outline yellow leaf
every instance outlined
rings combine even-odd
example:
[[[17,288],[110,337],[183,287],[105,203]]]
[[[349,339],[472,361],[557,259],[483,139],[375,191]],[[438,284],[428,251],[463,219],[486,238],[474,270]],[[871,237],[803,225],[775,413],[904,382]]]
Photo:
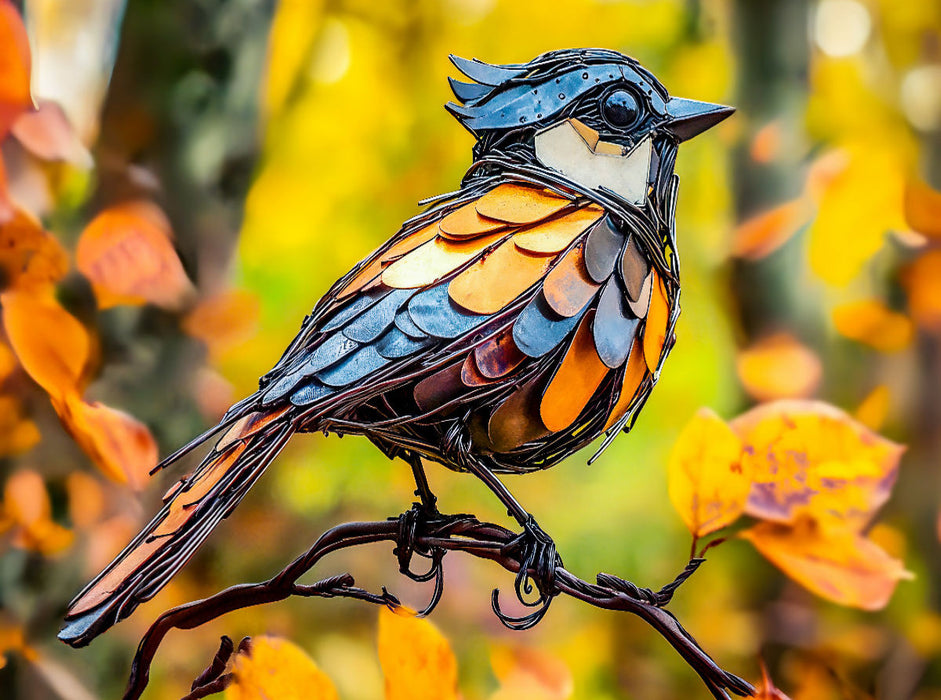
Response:
[[[912,578],[901,562],[891,557],[870,540],[848,529],[826,529],[810,518],[801,518],[792,526],[769,522],[760,523],[739,535],[749,541],[770,561],[792,579],[817,595],[839,604],[866,610],[879,610],[887,604],[899,580]]]
[[[823,280],[834,285],[846,285],[858,274],[864,264],[881,248],[886,234],[893,230],[904,230],[906,226],[902,209],[903,192],[906,168],[902,155],[893,147],[879,144],[874,139],[861,139],[847,146],[848,166],[828,182],[821,194],[818,211],[809,231],[809,252],[811,269]]]
[[[94,218],[83,231],[76,247],[76,265],[92,284],[101,309],[121,304],[140,304],[148,302],[167,309],[178,309],[192,292],[192,285],[186,275],[172,243],[172,234],[168,220],[158,207],[146,201],[131,201],[110,207]]]
[[[448,641],[432,623],[405,610],[393,612],[383,607],[379,616],[378,651],[385,679],[385,700],[454,700],[458,699],[457,686],[457,663]]]
[[[91,343],[88,333],[83,325],[60,306],[49,289],[43,293],[35,295],[26,291],[6,291],[0,297],[2,306],[4,327],[12,348],[24,370],[54,399],[78,393],[79,381],[89,356]]]
[[[0,396],[0,457],[27,451],[39,442],[40,436],[38,429],[34,422],[23,417],[21,405],[18,400],[11,396]]]
[[[821,362],[813,352],[787,333],[778,333],[761,339],[739,353],[736,362],[738,376],[748,394],[761,401],[785,398],[804,398],[812,394],[819,384],[822,374]]]
[[[750,473],[743,468],[741,441],[725,422],[708,409],[701,409],[682,431],[671,453],[668,465],[668,489],[671,502],[695,538],[703,536],[727,526],[736,520],[744,510],[751,484]]]
[[[102,471],[105,475],[119,483],[125,483],[135,490],[143,488],[149,478],[149,472],[157,464],[158,452],[156,444],[147,427],[128,414],[96,402],[86,402],[77,395],[71,395],[60,401],[54,401],[54,406],[65,427],[82,449]]]
[[[903,271],[902,280],[908,296],[909,307],[913,318],[919,326],[936,333],[941,332],[941,250],[931,250],[920,256]]]
[[[881,437],[833,406],[815,401],[783,400],[762,405],[736,418],[730,425],[745,445],[743,461],[752,477],[752,486],[745,512],[756,518],[787,523],[803,515],[809,515],[822,521],[841,523],[859,530],[867,524],[876,510],[888,499],[897,476],[898,466],[904,447]]]
[[[338,694],[331,680],[303,650],[288,640],[267,636],[253,638],[250,653],[239,653],[232,665],[233,682],[226,691],[226,700],[338,700]]]
[[[855,412],[855,418],[863,425],[875,431],[879,430],[884,423],[890,407],[891,395],[889,389],[886,385],[878,385],[864,399],[857,408]]]
[[[761,663],[762,678],[756,689],[756,692],[751,696],[756,700],[790,700],[787,695],[777,688],[773,682],[764,663]]]
[[[913,324],[906,316],[890,309],[881,301],[873,299],[844,304],[834,309],[833,319],[836,329],[844,336],[870,346],[882,352],[895,352],[903,349],[911,343],[913,336]]]

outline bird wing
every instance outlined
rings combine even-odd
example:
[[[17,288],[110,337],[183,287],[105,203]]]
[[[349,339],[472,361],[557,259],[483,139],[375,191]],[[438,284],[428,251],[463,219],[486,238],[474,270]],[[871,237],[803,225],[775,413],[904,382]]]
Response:
[[[503,183],[478,196],[466,198],[407,228],[338,283],[322,302],[278,365],[265,379],[259,400],[264,407],[286,402],[312,414],[336,416],[339,407],[361,405],[366,395],[375,395],[407,379],[415,379],[414,399],[425,414],[508,386],[488,417],[487,438],[491,450],[504,453],[532,440],[573,427],[602,383],[617,382],[599,430],[614,428],[652,383],[678,310],[671,284],[657,274],[632,236],[620,232],[600,206],[584,197],[568,196],[526,183]]]

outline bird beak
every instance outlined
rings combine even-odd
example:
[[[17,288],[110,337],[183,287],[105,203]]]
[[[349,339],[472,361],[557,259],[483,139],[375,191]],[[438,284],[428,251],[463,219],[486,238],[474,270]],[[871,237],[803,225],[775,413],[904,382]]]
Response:
[[[736,111],[733,107],[687,99],[673,97],[666,104],[666,111],[670,118],[664,128],[673,134],[681,141],[686,141],[703,132],[722,121]]]

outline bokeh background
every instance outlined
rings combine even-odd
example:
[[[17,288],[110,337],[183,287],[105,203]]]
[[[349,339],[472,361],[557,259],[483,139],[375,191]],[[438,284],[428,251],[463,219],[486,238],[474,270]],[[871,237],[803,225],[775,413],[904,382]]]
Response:
[[[165,454],[215,421],[229,403],[253,390],[326,288],[416,211],[418,199],[455,189],[469,162],[472,139],[446,114],[448,53],[514,63],[560,47],[603,46],[636,56],[676,95],[736,105],[736,116],[681,148],[677,225],[684,286],[677,344],[637,427],[588,468],[588,450],[549,472],[507,481],[556,540],[569,568],[587,578],[606,570],[655,588],[669,580],[686,564],[690,537],[668,502],[665,465],[678,432],[701,405],[731,418],[764,398],[815,396],[831,402],[908,447],[894,495],[871,536],[915,573],[882,612],[868,613],[827,604],[788,580],[742,540],[718,546],[670,607],[724,667],[755,680],[761,655],[779,686],[797,700],[941,698],[938,513],[941,448],[941,248],[941,209],[928,186],[941,187],[941,4],[918,0],[614,0],[526,3],[509,0],[190,0],[184,3],[110,0],[26,0],[22,6],[32,44],[34,97],[60,103],[94,162],[42,163],[13,139],[3,143],[11,194],[68,248],[100,210],[130,198],[146,198],[163,208],[194,291],[179,308],[124,304],[98,311],[88,281],[74,271],[59,286],[59,300],[95,334],[96,375],[85,393],[142,421]],[[26,699],[119,697],[138,638],[161,610],[232,584],[269,577],[336,522],[396,515],[413,499],[409,469],[386,460],[365,439],[307,436],[295,440],[247,499],[168,588],[85,651],[69,650],[53,639],[66,602],[147,519],[174,475],[156,477],[139,492],[108,479],[69,438],[42,392],[12,363],[2,389],[18,407],[7,429],[33,432],[3,442],[4,526],[0,563],[0,696]],[[464,697],[489,698],[497,689],[490,656],[508,646],[535,649],[572,677],[573,698],[706,698],[706,690],[661,638],[635,619],[559,599],[537,629],[521,634],[503,629],[490,611],[490,589],[512,590],[511,577],[482,562],[451,556],[444,599],[432,618],[456,651]],[[178,698],[210,659],[220,635],[279,634],[303,646],[349,700],[382,697],[374,607],[344,601],[294,600],[234,614],[195,631],[174,633],[156,660],[149,698]],[[387,585],[406,602],[420,608],[429,592],[399,579],[390,546],[335,555],[315,575],[352,571],[364,587]],[[500,507],[476,481],[432,466],[430,477],[443,509],[503,521]],[[25,536],[16,499],[27,499],[59,527],[52,540]]]

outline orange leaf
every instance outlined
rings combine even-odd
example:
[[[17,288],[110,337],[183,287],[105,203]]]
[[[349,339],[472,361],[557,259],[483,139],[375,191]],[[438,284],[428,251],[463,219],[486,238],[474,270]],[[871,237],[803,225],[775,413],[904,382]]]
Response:
[[[64,161],[86,168],[91,166],[91,156],[78,137],[65,112],[57,103],[49,101],[40,101],[37,109],[23,112],[12,126],[12,134],[24,147],[40,159],[48,161]]]
[[[738,534],[749,541],[770,561],[792,579],[816,594],[837,603],[866,610],[879,610],[887,604],[899,580],[912,578],[911,574],[905,570],[901,562],[891,557],[873,542],[846,528],[826,529],[811,518],[802,518],[792,526],[769,522],[761,523]]]
[[[149,477],[149,472],[157,464],[158,452],[156,444],[147,427],[128,414],[96,402],[87,402],[74,394],[66,397],[64,401],[55,401],[54,405],[65,427],[82,449],[102,471],[105,475],[119,483],[125,483],[135,490],[143,488]]]
[[[91,342],[85,327],[61,307],[49,291],[40,295],[34,295],[25,291],[9,291],[0,295],[3,313],[3,323],[12,348],[25,371],[55,400],[77,394],[80,379],[89,356]]]
[[[515,700],[519,698],[530,700],[565,700],[571,696],[574,690],[572,673],[564,661],[543,651],[522,647],[512,648],[498,645],[491,652],[491,664],[495,674],[500,683],[500,688],[491,696],[489,700]]]
[[[761,663],[762,678],[756,689],[756,691],[751,697],[757,700],[791,700],[783,692],[776,688],[763,661]]]
[[[0,0],[0,76],[4,76],[0,83],[0,139],[4,138],[13,123],[22,111],[32,106],[32,100],[30,92],[30,81],[31,59],[26,31],[19,13],[9,0]]]
[[[13,544],[18,547],[50,555],[60,552],[70,546],[73,540],[73,533],[52,520],[51,505],[46,487],[41,476],[33,470],[20,470],[9,477],[4,487],[3,515],[8,524],[13,526]]]
[[[909,226],[916,231],[934,239],[941,239],[941,193],[920,180],[914,179],[906,183],[904,198],[904,204],[906,220]]]
[[[729,424],[746,445],[743,460],[752,475],[752,486],[745,512],[753,517],[785,523],[794,522],[800,515],[809,515],[822,521],[845,524],[859,530],[867,524],[876,510],[888,499],[897,476],[898,466],[904,447],[881,437],[833,406],[819,401],[776,401],[757,407],[737,418]]]
[[[204,342],[213,355],[247,340],[253,336],[256,330],[260,309],[257,297],[250,292],[242,290],[230,290],[201,300],[184,318],[181,324],[182,328],[187,334]]]
[[[735,232],[732,247],[732,255],[754,261],[763,258],[782,246],[807,223],[811,215],[811,209],[806,199],[799,198],[756,215],[739,225]]]
[[[16,454],[29,450],[39,442],[40,436],[39,430],[34,422],[23,417],[21,407],[17,399],[11,396],[0,396],[0,456]]]
[[[821,362],[813,352],[787,333],[778,333],[759,340],[739,353],[736,363],[737,373],[747,393],[751,396],[761,401],[783,398],[803,398],[812,394],[819,384],[822,374]]]
[[[175,309],[180,307],[192,291],[192,285],[186,275],[173,245],[169,222],[158,207],[146,201],[132,201],[110,207],[93,219],[82,233],[76,248],[76,266],[91,281],[101,309],[121,304],[135,305],[149,302],[164,308]]]
[[[749,151],[752,158],[755,162],[762,163],[770,163],[780,153],[782,144],[782,120],[773,120],[763,126],[755,133]]]
[[[668,487],[670,500],[692,534],[698,538],[730,525],[743,513],[751,484],[750,475],[743,468],[741,441],[721,419],[708,409],[701,409],[682,431],[671,453],[668,465]]]
[[[14,215],[15,211],[14,206],[9,194],[9,186],[5,168],[2,157],[0,155],[0,225],[7,223]]]
[[[269,636],[253,638],[250,652],[237,654],[232,667],[233,681],[226,691],[226,700],[338,700],[338,694],[331,680],[302,649],[287,640]]]
[[[931,250],[920,256],[903,271],[902,280],[908,296],[909,307],[913,318],[919,326],[936,333],[941,332],[941,250]]]
[[[68,254],[55,238],[43,230],[39,222],[22,210],[14,209],[10,217],[5,222],[0,220],[0,267],[6,289],[42,286],[57,282],[67,274],[69,267]]]
[[[458,699],[457,686],[457,662],[448,642],[432,623],[405,610],[395,612],[382,608],[379,617],[378,651],[385,679],[385,700],[454,700]]]
[[[882,352],[895,352],[903,349],[911,343],[913,336],[913,324],[906,316],[890,309],[881,301],[872,299],[848,303],[833,309],[833,320],[837,331],[846,337],[868,345]]]

